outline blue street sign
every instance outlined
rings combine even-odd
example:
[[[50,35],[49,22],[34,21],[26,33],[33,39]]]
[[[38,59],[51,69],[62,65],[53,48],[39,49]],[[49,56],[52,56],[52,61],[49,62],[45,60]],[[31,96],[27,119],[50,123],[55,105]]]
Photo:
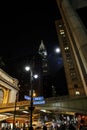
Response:
[[[31,97],[30,97],[26,95],[25,94],[24,99],[29,100],[31,100]]]
[[[41,101],[39,100],[44,100],[44,97],[42,96],[38,97],[33,97],[34,102],[35,101],[39,101],[37,100]],[[31,97],[30,97],[26,95],[25,94],[24,99],[29,100],[31,100]]]
[[[45,100],[41,100],[43,101],[35,101],[34,100],[33,105],[45,104]]]
[[[40,100],[44,100],[44,97],[42,96],[38,97],[33,97],[34,102],[35,101]]]

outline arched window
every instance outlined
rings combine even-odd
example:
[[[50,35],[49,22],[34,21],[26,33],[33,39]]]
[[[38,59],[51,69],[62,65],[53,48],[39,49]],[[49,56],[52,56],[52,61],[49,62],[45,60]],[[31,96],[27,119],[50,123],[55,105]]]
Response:
[[[4,102],[3,101],[4,93],[2,89],[0,87],[0,103]]]

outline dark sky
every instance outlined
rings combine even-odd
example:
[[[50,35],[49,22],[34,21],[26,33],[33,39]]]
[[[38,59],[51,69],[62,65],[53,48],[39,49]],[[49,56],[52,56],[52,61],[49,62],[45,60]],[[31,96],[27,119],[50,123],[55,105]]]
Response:
[[[18,7],[11,13],[11,9],[10,11],[6,10],[5,11],[3,14],[2,18],[1,31],[2,32],[1,34],[2,38],[1,36],[2,49],[4,50],[5,49],[9,56],[11,54],[15,55],[17,52],[19,56],[20,54],[21,56],[21,52],[25,51],[25,56],[27,51],[27,50],[32,49],[32,51],[37,51],[39,44],[40,46],[40,42],[43,38],[44,44],[46,44],[47,49],[49,46],[50,48],[54,45],[56,45],[58,44],[58,40],[56,35],[55,24],[55,20],[60,18],[60,17],[57,5],[55,0],[45,0],[47,1],[42,0],[38,2],[33,1],[28,4],[29,3],[24,3],[24,7],[23,5]],[[3,48],[6,47],[8,48]],[[7,52],[10,51],[9,53]],[[12,48],[12,52],[11,50]],[[13,51],[14,49],[14,53]]]
[[[62,64],[62,60],[60,56],[58,59],[54,56],[54,50],[57,46],[58,48],[58,40],[56,32],[55,24],[55,20],[60,19],[60,14],[57,5],[56,0],[43,0],[39,1],[31,0],[33,1],[29,1],[29,3],[24,2],[20,4],[19,2],[14,8],[13,6],[9,7],[9,5],[6,9],[6,7],[3,8],[1,18],[1,28],[0,51],[1,54],[0,55],[2,59],[6,64],[6,67],[11,69],[11,68],[14,63],[16,67],[17,62],[21,61],[21,60],[26,58],[24,57],[27,57],[31,55],[35,55],[38,51],[39,46],[41,42],[42,39],[47,49],[49,59],[51,59],[51,57],[54,61],[56,65],[57,63],[59,67],[59,69]],[[52,67],[52,64],[51,65]],[[58,67],[57,68],[58,70]]]
[[[23,1],[23,3],[16,3],[16,4],[13,8],[14,3],[12,3],[12,6],[7,6],[7,5],[3,7],[1,18],[1,29],[0,48],[0,57],[1,61],[3,61],[5,65],[0,67],[6,72],[13,77],[17,78],[19,80],[21,76],[22,78],[22,73],[24,73],[24,69],[23,71],[26,62],[30,60],[33,55],[37,55],[35,54],[38,53],[38,49],[42,39],[44,43],[48,53],[48,58],[51,71],[58,75],[57,71],[58,72],[60,70],[59,74],[61,78],[65,80],[64,74],[64,70],[62,69],[61,71],[61,69],[63,66],[63,61],[61,55],[55,54],[54,49],[59,46],[56,30],[55,24],[55,20],[57,20],[61,18],[60,13],[57,6],[56,0],[42,0],[38,1],[34,0],[30,0],[29,3]],[[55,84],[57,84],[59,78],[58,76],[58,80],[56,75],[54,75],[56,78]],[[61,83],[60,87],[62,85]]]
[[[19,62],[22,63],[21,61],[27,57],[31,57],[29,56],[34,55],[37,53],[41,40],[43,40],[47,50],[49,59],[50,60],[51,68],[53,69],[57,68],[57,70],[61,68],[59,67],[63,64],[62,62],[62,58],[60,57],[56,57],[54,53],[54,49],[59,45],[56,31],[55,24],[55,20],[57,20],[61,18],[56,1],[57,0],[37,0],[39,1],[34,0],[30,0],[29,3],[22,1],[24,2],[18,3],[4,3],[2,6],[2,8],[0,16],[0,37],[0,59],[1,59],[5,62],[5,66],[4,69],[9,70],[9,67],[12,73],[11,67],[13,70],[13,65],[16,66]]]

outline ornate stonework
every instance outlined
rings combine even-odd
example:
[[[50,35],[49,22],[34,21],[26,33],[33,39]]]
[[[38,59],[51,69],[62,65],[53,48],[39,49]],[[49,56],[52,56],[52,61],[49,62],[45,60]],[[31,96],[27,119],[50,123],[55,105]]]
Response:
[[[17,79],[12,77],[6,73],[6,72],[1,69],[0,70],[0,103],[8,103],[15,102],[16,95],[19,89],[18,84],[18,80]]]

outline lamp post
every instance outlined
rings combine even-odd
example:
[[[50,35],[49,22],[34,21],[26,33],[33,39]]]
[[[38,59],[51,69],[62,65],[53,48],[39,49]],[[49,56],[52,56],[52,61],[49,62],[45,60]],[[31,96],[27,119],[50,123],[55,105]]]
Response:
[[[30,83],[31,89],[30,87],[31,91],[30,96],[31,97],[29,110],[30,110],[30,123],[29,130],[33,130],[32,123],[32,114],[34,109],[33,102],[33,78],[38,78],[38,75],[33,75],[33,73],[32,69],[28,66],[26,66],[25,69],[26,71],[30,71]]]
[[[30,111],[30,125],[29,130],[33,130],[32,123],[32,118],[33,106],[33,90],[32,85],[33,77],[32,70],[30,70],[30,79],[31,91],[31,100],[29,109]]]
[[[18,91],[16,94],[15,103],[14,110],[13,123],[13,130],[15,129],[15,122],[16,110],[16,106],[18,98]]]

